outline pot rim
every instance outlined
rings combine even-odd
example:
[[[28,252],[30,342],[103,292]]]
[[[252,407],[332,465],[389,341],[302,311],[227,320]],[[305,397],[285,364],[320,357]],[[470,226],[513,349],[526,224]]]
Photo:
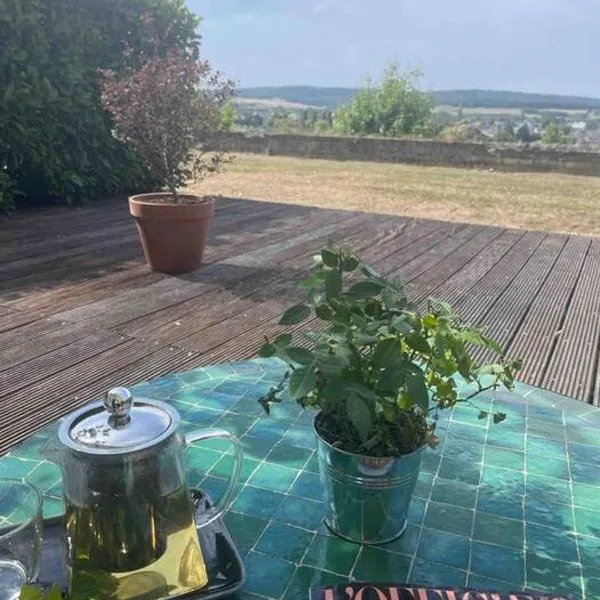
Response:
[[[333,451],[352,457],[355,457],[361,459],[374,459],[383,461],[400,460],[413,456],[423,451],[429,445],[425,444],[410,453],[397,456],[390,455],[384,456],[373,456],[364,454],[349,452],[336,447],[331,444],[326,440],[323,437],[318,431],[316,425],[316,421],[319,416],[323,414],[320,410],[315,416],[313,420],[313,429],[317,437],[327,446]]]
[[[173,195],[169,192],[148,192],[150,193],[145,193],[129,196],[129,202],[144,206],[171,206],[175,207],[186,206],[200,206],[215,205],[215,196],[207,194],[206,195],[188,194],[179,194],[180,197],[194,198],[198,200],[194,203],[184,204],[179,204],[171,202],[152,202],[144,201],[144,198],[153,198],[170,197]]]

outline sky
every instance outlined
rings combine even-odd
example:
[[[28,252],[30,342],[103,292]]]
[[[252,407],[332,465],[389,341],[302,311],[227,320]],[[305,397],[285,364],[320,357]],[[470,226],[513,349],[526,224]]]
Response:
[[[203,37],[204,52],[216,68],[237,80],[240,87],[259,86],[304,85],[356,87],[368,76],[378,77],[386,65],[396,59],[404,69],[419,67],[424,71],[423,86],[430,89],[479,88],[600,97],[600,0],[187,0],[190,9],[204,18],[200,30]]]

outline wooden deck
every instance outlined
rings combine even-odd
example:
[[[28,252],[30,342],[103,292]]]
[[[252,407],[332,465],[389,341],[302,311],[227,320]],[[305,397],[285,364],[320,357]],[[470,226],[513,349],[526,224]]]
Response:
[[[126,385],[172,371],[254,356],[265,335],[276,333],[278,316],[297,296],[296,281],[302,276],[310,255],[330,240],[349,244],[385,274],[403,275],[416,299],[432,296],[451,301],[467,320],[485,323],[490,334],[508,346],[510,355],[525,358],[522,381],[600,405],[599,359],[600,337],[600,239],[432,221],[222,198],[218,204],[206,266],[192,274],[175,278],[150,272],[144,264],[135,231],[124,203],[77,209],[56,209],[19,215],[0,223],[0,453],[48,422],[118,384]]]

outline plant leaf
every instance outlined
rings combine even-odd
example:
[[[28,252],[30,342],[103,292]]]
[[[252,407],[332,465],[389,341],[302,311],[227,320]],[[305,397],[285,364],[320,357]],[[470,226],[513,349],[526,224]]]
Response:
[[[321,251],[321,256],[324,264],[329,267],[333,268],[337,268],[339,264],[339,256],[334,252],[326,248]]]
[[[294,370],[289,381],[289,390],[292,397],[297,400],[304,398],[312,391],[316,383],[316,376],[314,371],[312,368],[303,366]]]
[[[347,399],[347,410],[349,418],[357,431],[362,441],[366,440],[369,432],[372,426],[372,418],[370,410],[363,399],[358,394],[350,394]]]
[[[380,369],[395,367],[397,367],[401,365],[404,359],[401,346],[398,340],[394,338],[387,338],[380,341],[377,345],[373,354],[372,363],[375,368]]]
[[[424,376],[420,371],[415,370],[408,373],[406,384],[408,394],[413,402],[423,410],[427,415],[429,408],[429,396]]]
[[[326,304],[321,304],[316,307],[315,310],[317,317],[321,319],[326,321],[330,321],[333,317],[333,313],[330,307]]]
[[[493,420],[494,424],[497,424],[505,420],[507,416],[505,413],[500,412],[493,414]]]
[[[298,304],[287,309],[281,318],[279,322],[280,325],[288,326],[297,324],[303,321],[309,317],[311,313],[310,308],[303,304]]]
[[[423,336],[416,332],[412,332],[407,335],[405,339],[409,347],[415,350],[424,354],[431,354],[431,349],[427,341]]]
[[[350,287],[348,291],[349,295],[356,299],[363,299],[370,298],[376,296],[380,293],[384,286],[383,284],[377,282],[365,280],[357,283]]]
[[[359,261],[356,258],[352,256],[347,256],[349,257],[345,257],[342,261],[342,269],[346,272],[354,272],[359,265]]]
[[[397,392],[399,388],[405,384],[406,380],[406,372],[400,369],[394,368],[389,369],[384,369],[380,375],[377,387],[378,391],[384,394],[392,394]]]
[[[329,299],[337,297],[341,292],[343,283],[341,273],[337,270],[328,270],[325,275],[325,290],[327,298]]]
[[[300,347],[288,347],[286,350],[287,354],[291,361],[301,365],[309,365],[313,363],[315,358],[314,354],[310,350]]]
[[[261,348],[260,352],[259,353],[260,357],[265,358],[269,358],[275,355],[276,351],[276,350],[275,346],[271,343],[265,343]]]
[[[289,333],[285,333],[278,335],[273,344],[276,348],[276,350],[285,348],[291,343],[292,339],[292,335]]]

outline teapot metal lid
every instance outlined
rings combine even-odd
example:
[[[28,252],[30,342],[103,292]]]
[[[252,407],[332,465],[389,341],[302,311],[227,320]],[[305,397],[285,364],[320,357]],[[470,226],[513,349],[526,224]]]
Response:
[[[81,453],[107,455],[131,453],[151,447],[166,439],[177,429],[179,422],[179,415],[173,408],[162,402],[146,399],[134,401],[132,394],[127,388],[117,387],[108,391],[103,401],[93,403],[67,416],[59,428],[59,439],[66,446]]]

